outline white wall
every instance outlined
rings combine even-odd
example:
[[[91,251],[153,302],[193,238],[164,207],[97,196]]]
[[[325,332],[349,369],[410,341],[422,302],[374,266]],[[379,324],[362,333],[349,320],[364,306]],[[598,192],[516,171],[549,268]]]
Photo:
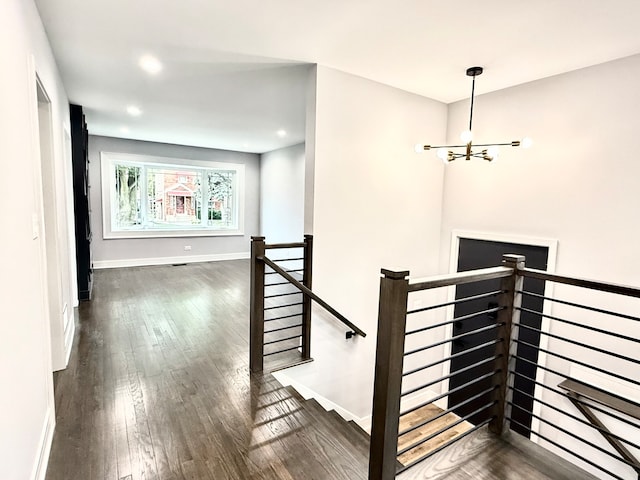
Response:
[[[474,109],[474,138],[480,141],[509,141],[527,135],[535,139],[534,147],[528,150],[504,148],[502,157],[496,163],[455,161],[446,168],[441,246],[441,270],[447,269],[452,231],[458,229],[558,239],[556,272],[564,274],[640,286],[640,274],[636,257],[640,228],[638,209],[640,202],[640,165],[633,144],[640,126],[638,115],[640,96],[637,81],[640,75],[640,55],[616,61],[549,78],[478,97]],[[450,105],[448,127],[448,141],[455,141],[468,120],[468,101]],[[591,293],[556,285],[556,297],[591,304],[597,301]],[[603,298],[601,304],[614,310],[626,309],[637,313],[638,303],[634,307],[609,296]],[[563,307],[553,306],[553,314],[585,322],[591,317],[584,313],[567,312]],[[613,351],[635,355],[633,346],[610,342],[603,346]],[[576,351],[563,342],[550,342],[550,347],[574,356]],[[640,326],[626,321],[625,334],[640,337]],[[567,425],[554,412],[543,409],[543,416],[558,424]],[[608,448],[598,435],[582,429],[583,436]],[[560,436],[554,428],[543,426],[541,432],[554,440]],[[568,364],[551,360],[549,364],[569,374]],[[558,325],[552,325],[552,331],[562,336],[569,333]],[[610,463],[605,457],[593,456],[592,460],[605,464]],[[640,370],[626,370],[631,377],[640,378]],[[598,360],[603,365],[614,366],[611,358]],[[622,322],[608,322],[605,328],[615,328]],[[547,381],[552,385],[559,380],[548,375]],[[585,336],[574,330],[571,336],[579,338]],[[546,391],[542,399],[551,399]]]
[[[640,185],[640,165],[631,143],[638,129],[637,107],[640,96],[635,80],[640,68],[640,55],[477,97],[474,113],[475,137],[480,141],[512,140],[527,135],[535,140],[533,148],[527,150],[505,147],[496,163],[455,161],[446,168],[443,225],[443,268],[447,263],[451,229],[484,230],[560,239],[556,270],[577,275],[593,276],[621,283],[640,284],[640,275],[634,263],[628,261],[628,252],[635,247],[640,230],[637,214],[637,192]],[[449,141],[454,141],[468,120],[468,102],[459,102],[450,106],[448,127]]]
[[[92,214],[91,221],[93,235],[92,246],[93,261],[95,268],[151,264],[238,258],[248,258],[250,250],[250,237],[259,233],[259,205],[260,185],[259,156],[254,154],[122,139],[89,135],[89,146],[91,197]],[[230,236],[181,237],[142,239],[103,239],[100,156],[100,151],[153,155],[173,158],[245,164],[245,216],[244,235]],[[190,251],[184,251],[185,244],[192,247]]]
[[[6,0],[0,3],[0,55],[3,71],[0,92],[0,157],[3,171],[10,174],[1,175],[1,189],[6,198],[19,199],[13,207],[0,209],[0,221],[3,233],[0,237],[3,271],[1,298],[3,313],[0,320],[0,382],[4,394],[0,396],[0,477],[9,480],[44,478],[54,419],[51,349],[46,297],[46,266],[44,259],[43,213],[38,142],[38,124],[35,76],[37,72],[52,102],[52,130],[56,185],[65,185],[69,171],[64,164],[64,125],[68,125],[68,101],[35,6],[32,1]],[[67,238],[67,224],[59,224],[58,235],[63,246],[58,262],[70,265],[73,241]],[[57,190],[57,221],[63,222],[69,211],[68,192]],[[74,299],[68,297],[61,300],[72,310]],[[67,293],[71,291],[72,279],[64,278]],[[34,239],[34,224],[39,233]]]
[[[314,193],[315,157],[316,115],[317,64],[308,70],[308,75],[306,95],[305,130],[305,171],[304,194],[304,232],[309,233],[313,231]]]
[[[377,309],[379,267],[411,270],[414,277],[449,271],[451,237],[455,229],[499,235],[558,239],[556,272],[640,286],[640,275],[633,259],[640,232],[637,210],[640,187],[640,165],[629,142],[640,125],[637,116],[640,94],[634,83],[640,74],[640,55],[480,96],[476,100],[474,131],[476,141],[510,141],[531,135],[536,142],[531,150],[504,148],[498,162],[457,161],[447,166],[443,175],[441,162],[433,155],[415,155],[410,146],[419,141],[439,142],[445,138],[455,144],[468,121],[468,100],[446,106],[318,65],[314,145],[315,167],[313,231],[315,237],[314,290],[370,334],[346,346],[340,338],[344,330],[315,315],[312,354],[316,361],[287,371],[284,380],[304,385],[357,417],[369,415]],[[635,303],[556,286],[555,294],[560,298],[599,305],[632,314],[639,306]],[[608,448],[598,434],[570,423],[544,407],[541,416]],[[635,355],[634,346],[604,340],[599,346],[631,356]],[[591,457],[624,477],[633,474],[600,455]],[[577,350],[560,341],[549,341],[549,348],[571,357]],[[548,366],[576,375],[574,366],[548,358]],[[624,368],[623,362],[600,356],[596,362],[608,368]],[[539,431],[553,440],[561,437],[558,431],[544,424]],[[618,328],[640,338],[640,326],[628,323]],[[576,441],[560,440],[578,451],[585,450]],[[552,325],[551,332],[563,336],[569,333],[557,325]],[[559,380],[548,374],[543,380],[555,387]],[[551,314],[570,315],[560,307],[553,306]],[[542,399],[557,403],[557,399],[542,391]],[[582,312],[580,319],[588,323],[596,320]],[[626,369],[631,377],[640,378],[640,373]],[[585,336],[574,331],[570,335],[578,339]]]
[[[302,241],[304,233],[304,201],[305,163],[305,144],[300,144],[262,154],[260,158],[260,227],[261,235],[265,236],[267,243]]]
[[[43,198],[47,203],[42,212],[47,218],[42,220],[42,225],[46,230],[46,243],[49,250],[47,262],[56,271],[48,272],[48,283],[57,283],[50,288],[51,312],[49,317],[52,351],[52,369],[57,370],[65,368],[71,351],[75,329],[74,308],[78,303],[76,275],[75,235],[74,226],[72,175],[69,113],[68,100],[44,29],[36,9],[29,0],[24,7],[28,12],[29,33],[33,47],[32,55],[36,72],[41,86],[51,103],[50,108],[51,122],[49,131],[51,151],[44,150],[47,166],[38,175],[43,177],[39,182],[39,188],[50,191]]]
[[[337,330],[331,336],[313,334],[312,355],[316,362],[298,367],[288,373],[294,381],[303,380],[307,386],[359,417],[369,416],[371,407],[380,268],[409,269],[416,276],[436,273],[438,265],[439,237],[443,174],[443,164],[415,154],[413,147],[419,140],[444,141],[447,105],[318,65],[316,92],[315,166],[313,232],[315,244],[313,290],[366,332],[369,336],[349,341],[348,349],[343,346],[345,329],[326,325],[326,320],[315,316],[313,329]]]

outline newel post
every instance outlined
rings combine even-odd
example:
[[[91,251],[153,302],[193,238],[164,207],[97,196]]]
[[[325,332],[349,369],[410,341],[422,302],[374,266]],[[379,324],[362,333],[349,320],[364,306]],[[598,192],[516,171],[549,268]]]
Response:
[[[491,411],[494,418],[489,424],[489,430],[496,435],[502,435],[506,421],[509,416],[510,408],[507,403],[512,398],[512,393],[509,387],[512,377],[508,372],[515,369],[515,361],[514,357],[516,345],[513,341],[513,323],[519,321],[519,308],[521,304],[521,294],[516,292],[522,291],[523,277],[517,273],[525,267],[525,256],[519,255],[507,254],[503,256],[502,265],[513,269],[513,273],[509,276],[502,279],[500,289],[502,293],[498,296],[498,303],[503,309],[498,312],[497,319],[499,326],[497,330],[498,338],[504,340],[497,343],[495,352],[498,357],[495,361],[494,370],[499,370],[494,377],[494,384],[498,386],[493,392],[492,397],[496,402]]]
[[[303,294],[302,317],[302,359],[307,360],[311,358],[311,329],[312,307],[312,299],[307,295]],[[310,290],[312,290],[312,275],[313,253],[313,235],[304,234],[303,263],[303,279],[302,283]]]
[[[257,259],[265,255],[265,237],[259,236],[252,236],[251,249],[251,267],[250,290],[250,370],[253,372],[259,372],[263,371],[264,361],[264,304],[265,280],[265,266],[264,262]]]
[[[403,363],[408,292],[408,271],[396,272],[383,269],[380,284],[380,290],[376,356],[369,467],[369,480],[391,480],[395,478],[397,459],[397,447]]]

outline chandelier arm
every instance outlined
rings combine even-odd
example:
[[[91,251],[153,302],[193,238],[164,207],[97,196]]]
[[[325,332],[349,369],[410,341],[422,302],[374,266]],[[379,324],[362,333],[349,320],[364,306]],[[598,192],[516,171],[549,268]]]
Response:
[[[471,146],[480,147],[501,146],[520,146],[520,141],[513,141],[511,142],[499,143],[479,144],[474,144]]]
[[[521,141],[513,141],[511,142],[499,143],[477,144],[472,144],[472,147],[479,147],[502,146],[519,146]],[[429,149],[448,148],[446,149],[453,148],[466,148],[468,144],[463,144],[459,145],[428,145]]]
[[[452,148],[466,148],[467,144],[464,144],[460,145],[443,145],[439,146],[435,145],[429,145],[429,147],[430,149],[447,148],[447,149]]]

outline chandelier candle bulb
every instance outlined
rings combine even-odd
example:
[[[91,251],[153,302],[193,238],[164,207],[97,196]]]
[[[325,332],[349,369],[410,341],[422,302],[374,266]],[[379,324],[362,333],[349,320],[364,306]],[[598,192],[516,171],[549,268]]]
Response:
[[[143,70],[152,75],[158,74],[163,68],[162,63],[155,57],[151,55],[145,55],[139,58],[139,65]]]

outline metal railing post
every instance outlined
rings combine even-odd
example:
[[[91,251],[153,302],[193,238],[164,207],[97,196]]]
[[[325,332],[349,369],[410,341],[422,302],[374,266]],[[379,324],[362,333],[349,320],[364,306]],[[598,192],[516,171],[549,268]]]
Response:
[[[502,279],[500,287],[501,293],[498,297],[498,303],[503,309],[498,312],[496,321],[500,325],[497,330],[497,337],[503,340],[497,343],[495,352],[498,357],[495,361],[495,370],[499,370],[494,377],[494,384],[498,387],[493,391],[492,399],[496,402],[491,411],[493,418],[489,424],[489,430],[496,435],[502,435],[509,409],[507,402],[511,399],[511,391],[508,387],[511,377],[509,373],[511,362],[515,362],[514,358],[516,345],[512,338],[513,331],[512,327],[513,323],[518,321],[519,315],[518,307],[521,303],[521,294],[515,292],[522,291],[523,277],[518,274],[518,270],[523,270],[525,266],[525,256],[519,255],[507,254],[503,256],[502,265],[513,269],[513,273],[509,276]]]
[[[381,273],[378,324],[374,387],[369,468],[369,480],[391,480],[395,478],[397,459],[397,448],[405,336],[408,292],[408,271],[396,272],[382,269]]]
[[[265,237],[259,236],[252,236],[251,249],[250,321],[250,370],[253,372],[259,372],[263,371],[264,363],[264,304],[265,282],[265,266],[264,262],[257,259],[265,255]]]
[[[302,360],[309,360],[311,357],[311,329],[312,307],[312,300],[310,296],[303,293],[302,318]],[[312,291],[312,274],[313,252],[313,235],[307,234],[304,235],[303,262],[303,285]]]

